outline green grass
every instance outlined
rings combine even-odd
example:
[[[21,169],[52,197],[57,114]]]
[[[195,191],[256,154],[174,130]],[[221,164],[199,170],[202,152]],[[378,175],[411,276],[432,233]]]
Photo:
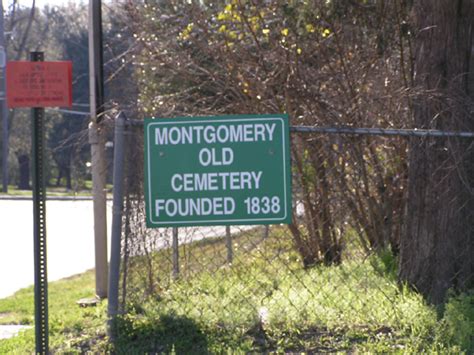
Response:
[[[319,266],[306,270],[302,269],[299,255],[294,251],[285,229],[273,227],[270,239],[263,239],[261,230],[256,229],[233,236],[234,262],[229,266],[226,261],[225,241],[221,239],[204,240],[180,247],[180,278],[175,281],[170,277],[172,269],[170,249],[146,257],[134,258],[128,271],[129,293],[128,314],[118,321],[119,340],[117,351],[125,353],[135,350],[139,352],[226,352],[230,351],[245,352],[339,352],[355,351],[416,353],[432,351],[449,353],[472,352],[474,344],[468,334],[474,333],[474,316],[466,316],[462,308],[472,309],[474,296],[455,297],[447,305],[459,303],[453,316],[445,312],[445,318],[438,320],[438,310],[426,304],[422,297],[397,283],[395,259],[389,252],[368,256],[351,249],[351,259],[332,267]],[[261,319],[262,311],[268,316]],[[446,318],[454,321],[448,325]]]
[[[0,196],[30,196],[32,195],[32,191],[30,190],[19,190],[16,185],[8,185],[8,193],[6,193],[2,191],[0,191]]]
[[[299,257],[292,249],[281,228],[274,228],[269,239],[263,239],[259,230],[247,231],[233,237],[234,261],[232,265],[227,265],[224,239],[208,239],[180,247],[181,277],[175,281],[171,276],[170,250],[166,250],[133,259],[128,270],[128,296],[127,313],[116,321],[117,341],[114,346],[108,343],[105,333],[105,302],[96,308],[79,308],[75,303],[78,299],[93,296],[93,273],[88,273],[50,285],[50,307],[51,349],[56,352],[73,352],[162,353],[287,352],[455,353],[474,353],[474,294],[453,295],[444,308],[444,313],[429,305],[416,293],[397,284],[394,264],[387,253],[365,257],[353,257],[337,266],[320,266],[305,270],[301,268]],[[0,301],[0,323],[33,324],[32,288]],[[21,353],[34,351],[33,330],[27,330],[18,337],[0,342],[0,354],[14,350]]]
[[[106,302],[103,302],[96,307],[83,308],[75,303],[82,298],[92,298],[94,294],[94,273],[90,271],[83,274],[68,278],[60,281],[49,283],[49,325],[50,349],[58,351],[76,352],[80,353],[85,350],[102,351],[107,350],[107,343],[105,339],[106,329],[105,325],[106,319]],[[30,287],[19,291],[10,297],[0,300],[0,324],[14,324],[33,325],[32,329],[25,330],[19,336],[4,340],[0,340],[0,354],[15,353],[31,353],[35,351],[34,334],[34,289]]]
[[[92,196],[92,181],[84,181],[84,187],[76,191],[74,190],[70,190],[63,186],[55,187],[57,186],[46,186],[47,195],[50,196],[68,197],[69,196]],[[4,193],[3,191],[0,191],[0,196],[23,196],[27,197],[32,196],[32,190],[19,190],[16,185],[8,185],[8,193]],[[112,191],[112,184],[106,184],[107,191]]]

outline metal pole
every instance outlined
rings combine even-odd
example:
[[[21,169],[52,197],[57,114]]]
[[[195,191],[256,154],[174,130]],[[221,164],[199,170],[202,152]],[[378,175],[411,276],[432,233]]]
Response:
[[[270,227],[269,225],[265,225],[264,228],[264,230],[263,239],[267,239],[269,236]]]
[[[44,117],[44,108],[32,108],[32,152],[33,160],[32,165],[33,199],[34,221],[34,247],[35,281],[34,289],[35,299],[35,328],[36,354],[48,354],[48,304],[46,242],[46,192],[44,178],[44,127],[43,123]],[[41,52],[31,52],[30,57],[31,61],[44,61],[44,54]]]
[[[106,179],[105,148],[104,135],[101,128],[100,121],[103,117],[104,101],[103,91],[102,58],[102,49],[101,8],[101,0],[89,0],[89,73],[90,99],[91,121],[89,125],[89,142],[91,146],[91,167],[93,187],[94,223],[95,249],[96,295],[100,298],[107,298],[108,273],[107,256],[107,232],[106,209]]]
[[[93,89],[95,96],[95,104],[96,116],[95,118],[97,123],[101,122],[103,118],[105,99],[104,89],[103,52],[102,14],[101,7],[101,0],[90,0],[90,22],[91,20],[90,29],[93,30],[89,32],[89,44],[92,48],[93,54],[90,58],[90,63],[93,63],[93,73],[91,73],[91,77],[94,86]],[[88,54],[92,54],[90,50]],[[92,42],[91,39],[91,33],[92,35]]]
[[[227,263],[231,264],[233,262],[233,258],[232,239],[231,230],[230,226],[226,226],[225,228],[226,234],[226,239],[227,257]]]
[[[121,250],[122,219],[123,209],[123,174],[124,152],[124,138],[125,116],[121,111],[115,121],[114,144],[113,179],[113,213],[111,237],[111,255],[109,273],[108,306],[108,329],[109,335],[113,340],[116,335],[114,324],[116,315],[118,314],[119,282],[120,272]]]
[[[309,133],[340,134],[363,135],[392,136],[423,137],[449,137],[470,138],[474,138],[474,132],[450,131],[445,131],[430,129],[395,129],[373,128],[338,127],[328,127],[306,126],[290,126],[290,132]]]
[[[176,278],[175,279],[179,277],[179,244],[178,233],[178,229],[179,228],[176,227],[172,228],[172,249],[173,255],[172,253],[173,271],[173,278]]]
[[[8,110],[6,103],[6,65],[7,60],[4,33],[4,24],[3,1],[0,1],[0,114],[2,117],[2,192],[8,192],[9,168],[8,164],[9,148],[9,133]]]

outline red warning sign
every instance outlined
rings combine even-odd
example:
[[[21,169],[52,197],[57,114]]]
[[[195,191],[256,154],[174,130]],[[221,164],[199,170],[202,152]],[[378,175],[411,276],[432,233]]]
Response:
[[[6,84],[7,86],[7,105],[9,108],[22,107],[72,107],[72,61],[42,62],[16,61],[7,62]]]

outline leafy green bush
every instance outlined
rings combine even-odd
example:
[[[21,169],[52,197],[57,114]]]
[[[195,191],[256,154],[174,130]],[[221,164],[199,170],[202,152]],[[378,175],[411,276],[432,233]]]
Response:
[[[474,290],[457,296],[451,296],[445,306],[444,315],[439,326],[438,334],[439,341],[455,346],[459,346],[462,351],[466,351],[468,353],[474,353]]]

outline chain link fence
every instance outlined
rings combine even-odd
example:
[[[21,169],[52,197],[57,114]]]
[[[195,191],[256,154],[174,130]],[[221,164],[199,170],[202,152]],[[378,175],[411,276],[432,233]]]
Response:
[[[472,165],[474,134],[436,131],[305,127],[292,127],[291,138],[293,205],[293,223],[289,225],[169,228],[150,229],[146,227],[143,193],[143,125],[137,121],[127,124],[125,137],[124,182],[124,207],[122,229],[119,311],[126,317],[139,317],[144,314],[155,315],[157,324],[162,324],[163,319],[174,319],[176,333],[186,337],[185,329],[198,324],[201,329],[210,329],[228,344],[247,344],[250,351],[268,351],[282,349],[286,351],[347,351],[363,341],[390,339],[390,346],[382,351],[404,348],[406,334],[414,334],[415,324],[428,312],[420,295],[411,291],[404,281],[413,282],[409,273],[418,271],[410,259],[424,253],[422,246],[426,225],[419,224],[417,232],[413,219],[423,214],[426,219],[445,203],[450,204],[443,214],[435,214],[440,220],[430,222],[444,224],[457,215],[459,226],[452,226],[461,237],[455,241],[465,243],[463,248],[444,250],[444,256],[457,260],[460,267],[451,273],[445,272],[444,291],[451,287],[467,288],[472,284],[472,269],[461,261],[472,257],[474,227],[472,223],[474,200],[472,177],[466,169]],[[196,332],[194,341],[197,350],[201,346],[211,350]],[[417,208],[430,199],[439,201],[420,212]],[[166,351],[162,339],[157,338],[155,350]],[[431,278],[436,270],[425,269],[424,278]],[[429,164],[421,164],[413,155],[430,160]],[[423,188],[430,190],[419,197],[415,192]],[[415,186],[415,175],[425,179]],[[427,258],[420,263],[427,266]],[[419,169],[409,164],[420,164]],[[410,265],[408,271],[403,263]]]

